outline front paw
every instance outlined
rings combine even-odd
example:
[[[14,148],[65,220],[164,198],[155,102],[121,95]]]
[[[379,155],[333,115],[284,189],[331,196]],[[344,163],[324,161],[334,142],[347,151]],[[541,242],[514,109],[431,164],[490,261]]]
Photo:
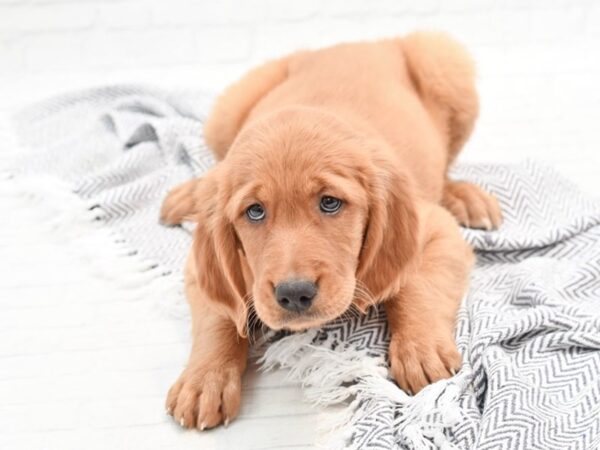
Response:
[[[461,357],[451,336],[437,338],[433,336],[421,337],[392,336],[389,349],[389,355],[391,374],[401,388],[408,393],[415,394],[426,386],[439,380],[451,377],[461,368]]]
[[[168,394],[166,404],[167,411],[183,428],[197,428],[201,430],[212,428],[222,423],[226,426],[238,415],[241,399],[241,372],[237,366],[209,368],[185,369],[177,381],[171,388]]]

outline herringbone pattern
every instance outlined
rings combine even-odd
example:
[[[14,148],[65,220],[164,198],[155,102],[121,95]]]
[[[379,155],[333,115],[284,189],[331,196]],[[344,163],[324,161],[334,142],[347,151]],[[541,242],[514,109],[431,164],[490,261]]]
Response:
[[[460,166],[453,176],[481,184],[498,196],[505,213],[505,222],[501,230],[494,232],[464,230],[465,237],[478,251],[478,263],[473,275],[470,291],[464,301],[457,328],[457,340],[465,359],[463,370],[472,370],[472,387],[464,392],[461,400],[462,418],[444,430],[455,446],[466,449],[593,449],[600,444],[600,203],[582,197],[573,186],[545,167],[528,163],[521,166]],[[385,355],[387,334],[383,309],[351,323],[337,323],[324,329],[321,334],[329,336],[334,332],[337,339],[373,349],[373,356]],[[353,445],[357,448],[402,448],[403,436],[396,435],[392,446],[384,438],[390,416],[402,414],[402,409],[378,400],[377,408],[365,408],[364,418],[354,423]]]

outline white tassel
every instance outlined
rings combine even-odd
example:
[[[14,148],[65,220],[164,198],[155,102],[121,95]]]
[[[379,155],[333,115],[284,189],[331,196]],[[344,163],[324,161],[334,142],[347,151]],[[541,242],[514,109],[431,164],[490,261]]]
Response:
[[[337,406],[336,412],[329,413],[322,422],[318,444],[325,449],[352,449],[350,440],[355,426],[363,417],[360,407],[363,402],[374,399],[385,399],[392,402],[399,414],[395,414],[394,430],[396,442],[417,450],[441,448],[448,450],[457,448],[445,437],[444,429],[453,426],[460,418],[458,400],[471,379],[471,373],[465,370],[449,380],[442,380],[427,387],[415,396],[409,396],[388,379],[385,361],[369,356],[366,351],[347,346],[334,351],[329,349],[326,343],[319,345],[313,343],[318,331],[312,330],[304,333],[288,336],[270,345],[258,361],[265,371],[279,366],[288,369],[288,378],[302,383],[307,400],[318,406]]]
[[[93,205],[82,199],[72,192],[69,185],[54,178],[37,175],[33,177],[6,177],[0,181],[0,203],[4,209],[20,216],[22,225],[18,232],[29,236],[43,233],[47,235],[47,239],[60,244],[75,258],[90,267],[95,278],[108,281],[115,290],[114,295],[129,301],[144,301],[151,305],[157,313],[164,314],[179,318],[187,318],[188,314],[183,292],[181,274],[165,275],[153,261],[145,260],[124,243],[123,239],[114,232],[100,225],[93,219],[103,212],[98,208],[90,209]],[[92,291],[86,295],[93,295]]]

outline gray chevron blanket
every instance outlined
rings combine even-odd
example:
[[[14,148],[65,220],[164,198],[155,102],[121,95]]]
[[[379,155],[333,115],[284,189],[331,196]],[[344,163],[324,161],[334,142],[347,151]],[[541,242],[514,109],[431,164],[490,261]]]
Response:
[[[290,376],[302,382],[308,399],[319,405],[339,405],[329,418],[320,444],[325,448],[412,449],[592,449],[600,447],[600,202],[588,199],[549,168],[531,163],[516,165],[458,165],[452,176],[481,184],[499,197],[506,221],[497,232],[463,230],[464,236],[477,250],[478,262],[459,314],[456,338],[465,363],[454,378],[431,385],[414,397],[407,396],[388,378],[386,358],[388,335],[384,310],[371,310],[367,315],[334,322],[318,330],[284,336],[274,334],[259,351],[265,369],[281,366],[290,369]],[[128,250],[114,257],[136,259],[139,271],[154,279],[170,280],[174,289],[180,289],[182,263],[190,244],[190,233],[184,228],[161,228],[157,219],[161,200],[171,187],[193,176],[201,176],[214,162],[202,139],[202,125],[211,97],[192,92],[171,93],[137,86],[118,86],[69,94],[28,108],[13,118],[14,130],[25,152],[9,163],[12,179],[41,178],[59,180],[86,202],[89,217],[103,225]]]

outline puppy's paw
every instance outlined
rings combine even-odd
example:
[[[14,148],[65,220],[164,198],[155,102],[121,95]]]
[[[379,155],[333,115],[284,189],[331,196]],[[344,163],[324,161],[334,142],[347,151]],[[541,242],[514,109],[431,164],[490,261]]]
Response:
[[[174,420],[181,426],[185,428],[196,428],[203,430],[212,428],[222,423],[226,426],[238,415],[241,399],[241,374],[238,367],[227,367],[194,370],[186,369],[169,391],[166,402],[167,413],[173,416]]]
[[[418,339],[411,339],[404,336],[393,336],[389,348],[389,355],[391,374],[401,388],[408,393],[415,394],[428,385],[442,379],[449,378],[461,369],[461,357],[450,334],[446,339],[432,337],[425,340],[422,337]]]
[[[442,205],[452,213],[461,225],[472,228],[490,230],[499,228],[502,222],[502,216],[501,209],[497,200],[494,196],[488,193],[478,186],[474,184],[466,182],[448,182],[445,186],[442,201]]]
[[[194,214],[196,210],[194,191],[198,182],[196,178],[178,186],[171,190],[163,201],[160,213],[160,222],[164,225],[171,226],[180,224],[185,220],[189,220]]]

